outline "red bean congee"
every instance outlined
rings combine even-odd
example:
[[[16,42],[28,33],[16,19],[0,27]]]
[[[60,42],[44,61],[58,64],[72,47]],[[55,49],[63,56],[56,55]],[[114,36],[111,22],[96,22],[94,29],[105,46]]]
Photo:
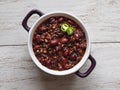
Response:
[[[33,42],[32,44],[35,55],[41,64],[50,69],[56,70],[60,71],[67,70],[73,67],[78,63],[80,62],[85,52],[87,44],[86,41],[85,33],[84,32],[78,24],[72,20],[68,18],[61,16],[54,16],[56,17],[51,17],[40,24],[35,31],[34,35],[33,36]]]

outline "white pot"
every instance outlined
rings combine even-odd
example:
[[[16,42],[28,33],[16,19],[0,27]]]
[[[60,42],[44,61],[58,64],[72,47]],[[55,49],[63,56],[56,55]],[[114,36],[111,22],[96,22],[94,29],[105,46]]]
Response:
[[[34,63],[42,70],[47,73],[54,75],[60,75],[58,76],[67,75],[72,73],[76,73],[76,74],[81,77],[85,77],[89,75],[94,68],[96,64],[96,62],[92,56],[90,54],[90,47],[91,45],[89,36],[88,32],[81,21],[80,19],[75,16],[69,13],[61,11],[57,11],[45,14],[44,15],[41,11],[37,10],[31,10],[26,16],[23,21],[22,24],[24,28],[28,31],[29,31],[28,44],[28,49],[31,57]],[[36,29],[42,22],[51,17],[52,16],[63,16],[71,19],[77,23],[83,30],[85,33],[87,44],[87,46],[84,56],[83,56],[81,61],[72,68],[67,70],[61,71],[53,70],[46,67],[41,64],[37,59],[34,53],[32,46],[33,35]],[[28,27],[27,22],[31,15],[32,16],[34,14],[38,14],[40,17],[32,26],[31,28]],[[85,73],[81,73],[78,71],[85,63],[88,59],[89,58],[91,62],[91,66],[90,67]]]

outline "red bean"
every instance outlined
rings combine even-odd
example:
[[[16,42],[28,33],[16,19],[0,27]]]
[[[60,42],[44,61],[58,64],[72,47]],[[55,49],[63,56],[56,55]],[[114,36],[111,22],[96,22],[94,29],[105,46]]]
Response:
[[[35,38],[37,38],[34,40],[39,41],[40,37],[40,35],[38,33]]]
[[[60,37],[63,37],[65,35],[63,33],[59,32],[56,34]]]
[[[56,51],[60,51],[61,49],[61,47],[60,46],[56,46]]]
[[[80,44],[78,43],[76,43],[76,48],[77,50],[80,46]]]
[[[63,43],[63,44],[68,42],[68,39],[67,38],[63,38],[59,41],[62,43]]]
[[[59,62],[58,64],[58,70],[61,70],[59,71],[63,70],[63,68],[61,64]]]
[[[68,20],[68,23],[72,25],[74,25],[74,22],[70,20]]]
[[[35,45],[33,49],[35,51],[40,48],[40,45]]]
[[[78,61],[80,61],[82,57],[80,56],[79,56],[75,59]]]
[[[63,57],[62,56],[61,63],[63,66],[67,63],[67,60]]]
[[[72,42],[76,41],[75,40],[75,37],[72,36],[70,40]]]
[[[69,55],[70,51],[69,49],[66,49],[63,55],[65,56]]]
[[[40,61],[42,64],[42,65],[46,66],[46,60],[45,59],[41,59]]]
[[[80,37],[81,36],[77,33],[74,34],[76,40],[78,40]]]
[[[42,26],[38,28],[42,31],[40,32],[44,32],[47,31],[47,27],[46,26]]]
[[[73,46],[73,50],[76,51],[77,51],[77,50],[76,46]]]
[[[58,22],[62,22],[63,21],[63,17],[59,17],[61,18],[58,18]]]
[[[82,49],[78,49],[78,51],[82,56],[84,53]]]
[[[54,29],[58,27],[58,25],[57,24],[53,24],[52,28]]]
[[[47,60],[46,62],[46,66],[50,68],[51,68],[51,63],[52,65],[51,60]]]
[[[50,18],[50,23],[55,23],[56,19],[55,21],[55,18],[51,17],[53,18]]]
[[[53,60],[57,61],[56,60],[59,58],[57,56],[53,56]]]
[[[51,39],[51,35],[49,33],[46,37],[47,40],[50,40]]]
[[[71,60],[76,60],[77,56],[78,55],[74,53],[70,56]]]
[[[87,45],[84,41],[81,45],[80,43],[80,47],[84,49],[85,49]]]
[[[50,42],[51,47],[52,46],[56,46],[58,44],[58,40],[56,39],[52,40]]]
[[[83,32],[79,30],[79,36],[82,37],[84,36],[84,33]]]
[[[73,65],[71,64],[65,64],[64,68],[67,69],[69,69],[73,67]]]

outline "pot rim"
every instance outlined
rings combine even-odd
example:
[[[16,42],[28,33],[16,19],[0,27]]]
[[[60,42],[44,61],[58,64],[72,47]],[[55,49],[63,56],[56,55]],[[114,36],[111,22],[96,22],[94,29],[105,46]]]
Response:
[[[36,21],[32,26],[29,32],[28,43],[28,49],[31,57],[33,61],[37,66],[38,67],[45,72],[53,75],[57,75],[59,76],[71,74],[79,70],[84,64],[87,60],[90,53],[90,45],[91,47],[90,43],[90,39],[89,34],[85,27],[84,26],[83,22],[78,18],[72,14],[67,12],[61,11],[55,11],[53,12],[47,13],[42,16],[37,20]],[[61,71],[53,70],[46,67],[41,64],[36,57],[33,50],[32,45],[32,41],[34,32],[40,23],[42,23],[42,22],[52,16],[63,16],[71,19],[77,23],[83,30],[85,33],[86,38],[87,42],[87,47],[85,53],[80,62],[70,69]]]

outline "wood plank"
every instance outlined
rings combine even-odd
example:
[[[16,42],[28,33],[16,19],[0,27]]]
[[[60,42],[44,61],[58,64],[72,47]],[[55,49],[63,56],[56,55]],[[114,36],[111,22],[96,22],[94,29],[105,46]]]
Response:
[[[6,0],[0,0],[0,36],[1,40],[0,41],[0,45],[13,45],[26,44],[27,42],[27,34],[24,30],[21,25],[22,20],[26,14],[26,13],[32,9],[37,8],[45,12],[45,13],[55,11],[66,11],[72,13],[82,20],[84,24],[88,31],[89,31],[92,42],[120,42],[120,19],[120,0],[83,0],[79,1],[75,0],[74,1],[64,0],[66,1],[60,0],[54,0],[48,3],[45,3],[49,1],[47,0],[37,0],[39,1],[28,0],[30,1],[26,0],[22,1],[18,0],[10,0],[12,1]],[[33,17],[29,22],[30,26],[37,18],[37,16],[33,16]]]
[[[111,43],[107,43],[105,44],[93,44],[92,47],[91,52],[97,61],[97,65],[93,72],[92,71],[91,75],[86,78],[82,79],[73,74],[71,75],[59,77],[50,75],[47,74],[38,69],[34,63],[32,61],[28,53],[27,47],[26,45],[22,46],[4,46],[0,47],[0,90],[49,90],[55,90],[57,87],[57,90],[101,90],[119,90],[120,86],[120,76],[119,78],[120,72],[120,64],[119,60],[120,56],[120,44],[114,43],[116,44]],[[84,66],[87,67],[89,66],[89,62],[87,62]],[[83,67],[83,71],[84,70],[86,69]]]

